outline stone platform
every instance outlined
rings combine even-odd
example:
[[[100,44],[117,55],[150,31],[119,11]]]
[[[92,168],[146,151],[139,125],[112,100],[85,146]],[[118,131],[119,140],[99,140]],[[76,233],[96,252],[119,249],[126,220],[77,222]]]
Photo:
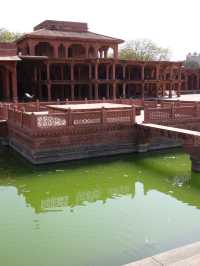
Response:
[[[199,266],[200,264],[200,242],[197,242],[192,244],[175,249],[166,252],[150,257],[131,263],[124,265],[125,266]]]
[[[173,101],[171,100],[175,101],[188,102],[186,101],[196,102],[200,102],[200,94],[186,94],[184,95],[179,96],[181,97],[173,96],[172,98],[164,97],[155,98],[155,100],[159,100],[158,99],[160,100]]]

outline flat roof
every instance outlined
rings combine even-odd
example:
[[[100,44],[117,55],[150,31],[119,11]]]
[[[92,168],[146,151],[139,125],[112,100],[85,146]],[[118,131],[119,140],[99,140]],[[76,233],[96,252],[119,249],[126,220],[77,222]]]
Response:
[[[17,56],[0,56],[0,61],[20,61],[21,59]]]
[[[88,103],[90,104],[84,103],[86,104],[74,104],[56,105],[47,105],[48,108],[50,108],[58,110],[69,110],[67,109],[76,110],[92,110],[105,108],[106,109],[115,109],[126,108],[130,108],[133,106],[125,104],[107,103]]]

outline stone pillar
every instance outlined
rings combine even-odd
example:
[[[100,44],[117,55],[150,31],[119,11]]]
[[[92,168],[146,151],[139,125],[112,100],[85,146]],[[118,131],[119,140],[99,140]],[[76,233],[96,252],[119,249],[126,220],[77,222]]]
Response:
[[[46,64],[47,70],[47,82],[48,86],[47,84],[48,90],[48,101],[51,101],[52,99],[51,93],[51,89],[50,74],[50,64],[48,63]]]
[[[171,65],[170,72],[170,80],[169,93],[169,98],[172,98],[172,94],[173,84],[173,68]]]
[[[168,97],[171,98],[172,98],[172,91],[173,87],[172,80],[169,85],[169,93]]]
[[[188,90],[188,74],[185,70],[185,90]]]
[[[178,84],[177,93],[177,97],[180,97],[181,95],[181,82],[179,80]]]
[[[75,64],[71,63],[70,68],[70,77],[71,81],[74,81],[74,65]]]
[[[124,81],[123,86],[123,98],[126,98],[126,83]]]
[[[180,67],[178,74],[178,84],[177,93],[177,97],[180,97],[181,93],[182,79],[182,74],[181,69]]]
[[[115,74],[116,70],[116,66],[115,63],[113,63],[112,68],[112,79],[115,80],[116,78],[116,74],[115,76],[116,72]]]
[[[88,66],[89,66],[89,80],[92,80],[92,64],[90,62]]]
[[[98,65],[99,64],[95,63],[95,80],[98,80]]]
[[[74,100],[74,84],[71,84],[71,100]]]
[[[65,57],[68,58],[69,57],[69,53],[68,52],[69,46],[67,45],[65,45]]]
[[[55,43],[53,44],[54,52],[54,56],[55,58],[59,58],[58,47],[59,49],[59,43]]]
[[[143,64],[141,67],[141,79],[143,82],[145,78],[144,71],[145,66]]]
[[[114,58],[117,59],[118,57],[118,46],[117,44],[114,48]]]
[[[16,67],[16,63],[12,70],[12,91],[13,101],[16,102],[18,101],[17,85],[17,78]]]
[[[50,80],[50,64],[48,63],[46,64],[47,78],[47,82],[51,81]]]
[[[126,78],[126,65],[123,65],[123,80],[127,79]]]
[[[9,74],[9,70],[6,69],[5,72],[5,94],[6,100],[10,100],[10,87]]]
[[[160,65],[156,65],[156,78],[157,82],[159,79],[160,69]]]
[[[51,85],[50,81],[47,85],[48,91],[48,101],[51,101],[52,100],[51,91]]]
[[[163,83],[162,88],[162,97],[166,96],[165,95],[166,85],[167,84]]]
[[[112,94],[114,101],[116,98],[116,83],[114,81],[113,86],[113,96]]]
[[[95,83],[95,100],[98,100],[99,99],[98,90],[98,83]]]

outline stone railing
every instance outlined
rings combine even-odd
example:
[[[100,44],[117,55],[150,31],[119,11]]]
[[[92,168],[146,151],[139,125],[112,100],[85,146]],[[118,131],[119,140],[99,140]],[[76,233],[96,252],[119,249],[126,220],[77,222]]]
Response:
[[[13,109],[25,112],[42,112],[47,111],[47,106],[49,105],[76,104],[95,103],[105,103],[103,102],[111,103],[126,104],[137,107],[136,108],[136,109],[141,107],[144,105],[144,101],[139,99],[120,99],[112,100],[108,99],[98,100],[89,100],[87,99],[79,101],[70,101],[67,99],[64,101],[60,101],[60,100],[48,102],[43,102],[39,101],[24,103],[0,103],[0,120],[7,120],[8,116],[8,109]]]
[[[74,111],[70,109],[65,113],[46,113],[46,114],[39,112],[28,112],[14,108],[12,109],[8,109],[8,122],[9,128],[17,128],[21,131],[25,131],[31,135],[35,135],[44,133],[49,135],[53,132],[61,132],[66,130],[71,127],[75,128],[82,127],[101,126],[104,125],[108,126],[112,126],[116,124],[128,125],[132,126],[135,121],[135,107],[130,107],[132,108],[111,110],[103,108],[98,110],[92,111],[83,111],[85,112],[78,111]]]
[[[173,124],[177,122],[182,122],[186,121],[188,122],[193,120],[196,118],[200,118],[200,103],[195,103],[191,104],[181,105],[178,106],[172,103],[173,104],[167,104],[166,102],[166,106],[164,103],[164,107],[162,106],[158,106],[155,108],[144,107],[144,121],[145,123],[166,124]]]

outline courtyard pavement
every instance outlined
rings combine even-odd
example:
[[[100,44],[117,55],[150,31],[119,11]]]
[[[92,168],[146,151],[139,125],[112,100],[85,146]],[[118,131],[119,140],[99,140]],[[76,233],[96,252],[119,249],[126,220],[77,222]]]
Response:
[[[200,264],[200,242],[195,242],[195,243],[175,249],[162,253],[161,254],[146,258],[142,260],[131,263],[124,265],[125,266],[199,266]]]
[[[170,100],[178,101],[176,100],[181,101],[193,101],[195,102],[200,101],[200,94],[186,94],[182,95],[180,97],[174,96],[172,98],[164,97],[159,97],[159,100],[169,100],[172,101]]]

